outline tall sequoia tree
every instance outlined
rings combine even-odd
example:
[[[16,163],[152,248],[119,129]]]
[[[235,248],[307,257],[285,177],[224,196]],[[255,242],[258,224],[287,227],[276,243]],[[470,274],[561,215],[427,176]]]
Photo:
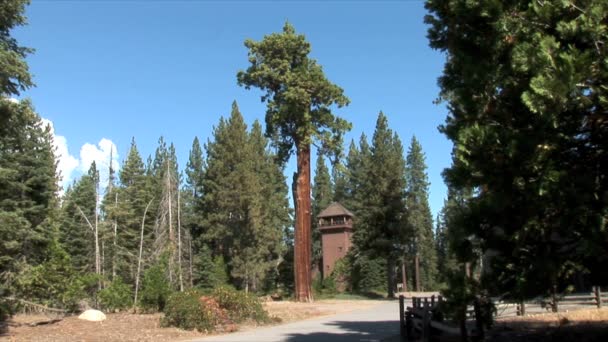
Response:
[[[274,33],[266,36],[260,41],[246,40],[245,45],[249,50],[248,54],[250,65],[246,71],[239,71],[237,76],[238,84],[247,88],[256,87],[265,92],[260,101],[267,103],[266,122],[266,135],[274,140],[274,144],[278,147],[278,156],[283,162],[287,161],[294,150],[297,158],[297,171],[294,175],[293,194],[296,209],[295,240],[295,296],[298,301],[312,301],[311,276],[311,237],[310,146],[315,140],[321,142],[321,149],[335,151],[340,148],[343,133],[350,129],[350,123],[332,114],[331,106],[343,107],[350,102],[341,88],[327,80],[320,65],[314,59],[308,58],[311,48],[304,35],[296,34],[294,27],[286,22],[282,33]]]
[[[441,130],[455,145],[452,166],[444,172],[447,183],[456,190],[473,189],[473,195],[454,220],[460,222],[461,235],[467,239],[460,242],[461,261],[478,260],[480,256],[470,252],[476,250],[493,260],[484,271],[487,290],[520,298],[557,292],[572,284],[572,273],[588,271],[593,284],[607,284],[608,246],[607,220],[608,214],[608,159],[606,149],[608,138],[608,65],[606,61],[608,57],[608,3],[604,0],[566,1],[436,1],[427,1],[430,46],[447,54],[444,74],[440,77],[441,99],[449,103],[449,115]]]

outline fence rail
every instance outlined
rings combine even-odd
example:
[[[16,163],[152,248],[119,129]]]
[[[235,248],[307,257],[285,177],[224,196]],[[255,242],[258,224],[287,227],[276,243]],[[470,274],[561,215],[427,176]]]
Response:
[[[483,324],[476,313],[480,310],[477,301],[474,306],[469,306],[466,311],[466,316],[470,324],[465,321],[460,322],[459,328],[442,323],[442,316],[438,307],[443,300],[443,296],[419,297],[411,297],[411,306],[406,306],[404,296],[399,296],[400,316],[400,332],[402,337],[409,339],[413,337],[426,341],[437,334],[470,336],[474,340],[483,340],[484,334]],[[542,298],[515,303],[503,301],[499,298],[492,298],[496,311],[496,318],[501,318],[560,311],[582,309],[592,307],[600,308],[608,303],[608,293],[602,293],[599,287],[595,287],[591,293],[577,293],[559,297],[555,304],[549,300]]]

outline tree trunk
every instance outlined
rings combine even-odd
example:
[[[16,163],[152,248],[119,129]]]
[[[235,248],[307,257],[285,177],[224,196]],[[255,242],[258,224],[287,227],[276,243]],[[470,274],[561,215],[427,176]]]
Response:
[[[182,267],[182,260],[181,225],[181,220],[180,216],[181,212],[180,207],[180,192],[178,187],[177,192],[177,219],[178,241],[178,271],[180,291],[183,292],[184,288],[183,284]]]
[[[394,289],[395,291],[395,286],[394,282],[395,276],[394,264],[394,260],[390,255],[388,256],[387,257],[387,297],[390,298],[394,298],[395,296]]]
[[[116,212],[118,205],[118,193],[116,193],[115,196],[115,208],[113,224],[113,239],[112,260],[112,280],[113,282],[116,278],[116,266],[117,260],[116,256],[117,252],[117,225]]]
[[[419,257],[416,253],[415,260],[415,288],[417,292],[421,291],[420,286],[420,276],[419,261]]]
[[[135,308],[137,304],[139,285],[139,281],[141,268],[141,264],[143,249],[143,243],[144,231],[145,221],[146,215],[150,205],[151,205],[153,200],[150,200],[146,207],[142,218],[140,238],[139,254],[136,278],[135,290],[133,307]]]
[[[193,269],[192,252],[193,254],[192,247],[192,237],[191,233],[188,234],[189,254],[189,275],[190,287],[193,287]]]
[[[94,228],[95,242],[95,260],[96,274],[101,276],[101,265],[100,252],[99,239],[99,235],[98,222],[99,224],[98,205],[99,201],[98,198],[99,188],[97,184],[95,191],[95,212],[94,216],[95,224]],[[98,282],[98,288],[100,291],[102,287],[101,278]]]
[[[166,189],[168,193],[168,199],[169,233],[169,242],[170,240],[169,246],[171,255],[169,261],[169,277],[171,286],[173,286],[173,263],[175,255],[175,238],[173,229],[172,212],[172,205],[171,182],[171,173],[169,159],[167,159],[167,176],[166,174],[167,180]]]
[[[295,217],[296,221],[295,226],[294,261],[295,297],[297,301],[304,302],[309,302],[313,301],[311,282],[311,193],[310,184],[311,180],[310,176],[310,144],[305,144],[301,143],[296,145],[297,153],[297,170],[294,181],[294,191]]]
[[[406,263],[406,259],[404,255],[402,262],[402,287],[403,292],[407,292],[408,288],[407,287],[407,276]]]

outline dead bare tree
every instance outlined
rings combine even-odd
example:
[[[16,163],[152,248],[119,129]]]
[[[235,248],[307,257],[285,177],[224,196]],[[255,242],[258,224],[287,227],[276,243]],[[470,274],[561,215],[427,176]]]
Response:
[[[100,268],[100,257],[98,229],[97,201],[96,200],[95,215],[95,224],[94,226],[86,215],[77,204],[76,207],[81,215],[85,220],[94,235],[95,251],[95,270],[96,274],[101,275]],[[101,282],[99,282],[98,287],[101,288]],[[97,195],[96,198],[97,200]]]
[[[147,205],[144,212],[142,219],[141,227],[140,240],[139,252],[137,272],[136,275],[136,282],[134,300],[133,308],[135,308],[137,304],[138,293],[139,287],[139,281],[140,277],[141,265],[143,249],[143,240],[144,234],[145,220],[148,210],[153,201],[153,199],[151,199]]]
[[[180,289],[183,293],[184,285],[183,287],[182,265],[182,255],[181,232],[181,225],[180,212],[181,214],[180,205],[180,195],[179,184],[177,184],[177,222],[178,228],[177,226],[178,232],[178,272]]]

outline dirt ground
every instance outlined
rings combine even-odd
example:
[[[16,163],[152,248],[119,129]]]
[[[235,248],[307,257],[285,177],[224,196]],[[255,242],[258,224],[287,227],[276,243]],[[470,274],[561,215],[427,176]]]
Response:
[[[118,313],[116,314],[107,314],[107,319],[102,322],[91,322],[80,320],[75,316],[67,317],[56,323],[31,327],[26,324],[34,322],[48,320],[47,316],[25,315],[17,315],[9,321],[8,330],[0,333],[0,341],[39,341],[43,342],[56,341],[68,342],[85,341],[89,342],[98,341],[108,342],[113,341],[172,341],[189,340],[205,334],[195,331],[186,331],[175,328],[164,328],[160,327],[161,314],[140,314]],[[380,301],[364,300],[321,300],[314,303],[298,303],[285,301],[273,302],[268,302],[264,304],[270,315],[281,319],[283,323],[351,311],[376,305]],[[242,326],[240,330],[250,329],[254,326]]]
[[[496,322],[496,326],[493,330],[490,340],[502,342],[511,341],[550,341],[603,342],[608,341],[608,308],[600,309],[588,309],[569,312],[542,314],[532,316],[516,317],[500,319]]]

